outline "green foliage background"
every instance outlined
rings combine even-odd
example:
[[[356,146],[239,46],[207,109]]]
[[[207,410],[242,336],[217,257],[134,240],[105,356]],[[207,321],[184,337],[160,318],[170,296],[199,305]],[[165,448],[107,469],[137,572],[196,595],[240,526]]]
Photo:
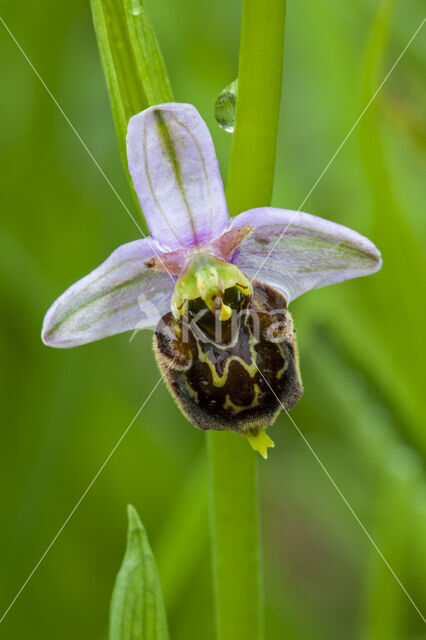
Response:
[[[137,238],[137,230],[6,31],[0,24],[0,199],[1,365],[0,530],[0,617],[160,377],[151,350],[150,332],[118,336],[74,350],[56,351],[43,346],[38,336],[45,310],[64,288],[100,263],[118,244]],[[426,449],[424,373],[425,359],[425,261],[424,168],[426,143],[425,98],[426,39],[424,27],[304,207],[308,211],[348,225],[371,237],[383,253],[384,267],[378,275],[307,294],[291,306],[298,334],[305,394],[291,415],[419,607],[424,609],[426,594],[426,489],[423,466]],[[1,639],[106,638],[109,600],[126,541],[125,503],[135,504],[149,533],[159,570],[173,640],[214,639],[214,617],[207,521],[204,434],[192,428],[178,412],[164,385],[160,385],[0,627]],[[282,415],[270,431],[276,445],[267,463],[259,460],[265,575],[267,639],[390,640],[426,638],[422,621],[289,420]],[[330,0],[288,1],[283,100],[273,205],[297,209],[371,96],[423,18],[422,1]],[[0,13],[129,208],[137,213],[122,167],[87,1],[64,3],[2,0]],[[224,177],[227,169],[231,137],[215,125],[212,108],[218,92],[236,77],[240,5],[238,1],[146,0],[165,58],[177,101],[194,102],[212,130]]]

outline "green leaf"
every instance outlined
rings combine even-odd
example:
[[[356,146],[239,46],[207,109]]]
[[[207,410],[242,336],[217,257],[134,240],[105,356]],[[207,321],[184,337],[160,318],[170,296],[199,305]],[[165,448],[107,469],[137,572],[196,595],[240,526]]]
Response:
[[[164,62],[154,30],[144,6],[143,0],[124,0],[130,41],[134,54],[139,75],[143,83],[148,105],[151,105],[173,101],[173,95]]]
[[[128,525],[127,546],[122,565],[116,579],[111,602],[109,640],[168,640],[167,623],[160,585],[154,558],[148,540],[145,530],[136,511],[132,506],[128,504]]]
[[[127,169],[126,142],[127,125],[130,117],[152,105],[172,101],[173,96],[163,59],[155,33],[142,0],[91,0],[91,7],[100,56],[105,76],[120,147],[122,159],[133,191],[133,185]]]

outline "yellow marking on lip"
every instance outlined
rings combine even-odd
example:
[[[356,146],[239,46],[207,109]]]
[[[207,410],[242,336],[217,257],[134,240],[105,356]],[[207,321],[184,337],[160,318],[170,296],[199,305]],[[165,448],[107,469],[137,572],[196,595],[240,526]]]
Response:
[[[183,376],[185,385],[188,391],[193,398],[198,402],[199,393],[193,389],[188,380],[186,375],[184,374]]]
[[[254,343],[255,341],[251,331],[249,329],[249,340],[251,359],[251,364],[247,364],[241,357],[235,354],[230,356],[227,358],[223,374],[221,376],[218,374],[215,366],[206,353],[204,353],[199,343],[199,337],[193,332],[197,345],[198,351],[198,357],[201,362],[206,363],[209,367],[211,372],[213,385],[217,387],[222,387],[226,384],[230,366],[233,361],[238,362],[247,372],[251,378],[254,378],[258,371],[256,363],[257,354],[254,348]],[[228,345],[216,345],[216,346],[225,350],[230,347]],[[239,330],[236,335],[239,336]]]
[[[254,384],[255,396],[252,402],[248,406],[237,405],[231,401],[229,394],[226,394],[226,401],[222,408],[227,409],[231,409],[236,415],[242,411],[251,409],[256,408],[259,404],[259,396],[261,392],[259,386],[256,384]]]
[[[279,380],[281,378],[285,371],[287,367],[287,362],[284,351],[281,344],[277,344],[277,345],[282,356],[284,362],[282,368],[278,370],[276,374],[276,378]]]
[[[214,386],[218,387],[222,387],[226,384],[229,372],[229,369],[232,362],[238,362],[249,374],[252,379],[258,370],[255,364],[248,365],[243,359],[236,355],[233,355],[228,358],[225,365],[224,372],[221,376],[218,374],[216,368],[212,362],[209,358],[207,354],[200,352],[199,355],[199,360],[204,363],[208,365],[211,371],[212,375],[212,381]]]

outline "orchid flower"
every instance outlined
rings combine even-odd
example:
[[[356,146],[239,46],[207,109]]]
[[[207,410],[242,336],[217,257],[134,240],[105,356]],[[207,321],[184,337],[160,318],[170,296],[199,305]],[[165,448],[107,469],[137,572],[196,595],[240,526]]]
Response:
[[[152,107],[132,117],[128,124],[127,147],[129,169],[151,236],[121,245],[100,266],[67,289],[54,303],[46,315],[41,336],[46,345],[61,348],[73,347],[126,331],[156,326],[154,349],[161,369],[171,391],[187,418],[200,429],[231,430],[247,436],[252,446],[264,454],[272,442],[264,431],[282,409],[290,410],[301,396],[302,390],[293,323],[288,308],[290,302],[308,290],[373,273],[381,267],[380,253],[371,241],[349,228],[306,213],[268,207],[254,208],[230,219],[212,139],[207,127],[195,107],[189,104],[170,103]]]

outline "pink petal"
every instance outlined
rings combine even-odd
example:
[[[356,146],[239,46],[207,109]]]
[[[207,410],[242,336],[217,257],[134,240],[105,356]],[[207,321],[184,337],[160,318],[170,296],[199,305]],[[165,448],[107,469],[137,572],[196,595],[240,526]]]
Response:
[[[236,252],[233,260],[246,275],[256,280],[266,282],[281,291],[289,302],[310,289],[318,288],[345,280],[370,274],[380,269],[382,263],[380,253],[372,242],[358,233],[344,226],[310,214],[268,207],[250,209],[232,219],[231,228],[235,229],[243,225],[253,225],[254,231]]]
[[[127,146],[129,169],[148,226],[153,237],[170,250],[202,244],[222,234],[229,222],[229,218],[216,156],[212,140],[207,127],[195,107],[189,104],[170,103],[149,108],[131,118],[128,125]]]
[[[145,265],[146,261],[161,250],[158,244],[149,237],[122,245],[109,256],[100,266],[67,289],[53,304],[45,316],[42,332],[42,338],[45,344],[55,347],[66,348],[83,344],[132,329],[155,326],[162,315],[169,311],[174,282],[173,278],[168,274],[148,269]]]

